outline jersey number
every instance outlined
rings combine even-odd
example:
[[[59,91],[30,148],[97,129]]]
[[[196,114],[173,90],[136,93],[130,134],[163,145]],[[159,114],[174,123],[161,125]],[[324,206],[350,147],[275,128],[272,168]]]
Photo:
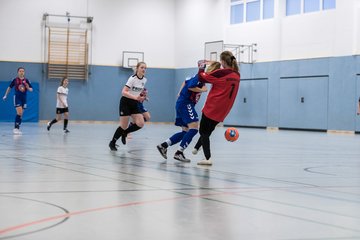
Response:
[[[231,88],[229,96],[229,99],[231,99],[235,86],[235,84],[231,84]]]

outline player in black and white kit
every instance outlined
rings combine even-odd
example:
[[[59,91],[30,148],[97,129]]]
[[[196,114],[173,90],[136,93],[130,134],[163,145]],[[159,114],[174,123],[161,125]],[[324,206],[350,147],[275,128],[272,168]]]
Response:
[[[47,126],[47,130],[49,131],[52,125],[61,120],[61,116],[63,113],[64,117],[64,125],[63,127],[64,133],[69,133],[69,131],[67,128],[68,124],[69,112],[67,99],[69,90],[67,86],[68,86],[69,81],[65,76],[61,81],[59,86],[57,90],[57,95],[56,114],[56,118],[55,118],[50,122],[48,122]]]
[[[139,102],[143,102],[145,100],[146,96],[142,93],[145,87],[147,80],[145,77],[146,67],[146,63],[142,62],[139,62],[136,67],[135,74],[130,77],[125,85],[122,90],[122,96],[120,100],[119,110],[120,120],[120,125],[115,132],[113,137],[109,144],[110,149],[113,151],[117,151],[116,142],[120,137],[123,144],[126,144],[126,137],[128,133],[136,131],[140,129],[144,126],[144,118],[138,104]],[[133,120],[133,124],[129,126],[129,120],[130,116]]]

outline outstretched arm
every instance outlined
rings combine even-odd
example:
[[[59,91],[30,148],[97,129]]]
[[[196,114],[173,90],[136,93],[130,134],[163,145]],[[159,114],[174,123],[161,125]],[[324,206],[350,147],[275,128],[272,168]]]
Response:
[[[204,84],[201,88],[197,87],[191,88],[189,88],[190,91],[197,92],[206,92],[207,90],[206,84],[205,86]]]
[[[7,96],[9,93],[11,89],[12,88],[8,87],[3,97],[3,100],[6,100]]]

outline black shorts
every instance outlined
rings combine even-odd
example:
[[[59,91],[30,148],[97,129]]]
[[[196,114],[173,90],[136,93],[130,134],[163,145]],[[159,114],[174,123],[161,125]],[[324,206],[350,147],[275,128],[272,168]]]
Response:
[[[141,112],[139,108],[138,101],[136,100],[130,99],[126,97],[121,97],[120,101],[119,110],[119,115],[122,116],[129,116],[133,114],[141,114]]]
[[[68,107],[64,108],[56,108],[56,114],[62,114],[68,112],[69,112],[69,111]]]

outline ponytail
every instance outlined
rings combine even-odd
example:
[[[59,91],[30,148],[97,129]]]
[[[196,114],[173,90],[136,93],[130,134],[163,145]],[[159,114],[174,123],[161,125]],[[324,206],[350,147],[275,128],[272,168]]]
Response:
[[[234,71],[239,72],[239,67],[235,57],[233,55],[230,51],[223,51],[220,56],[220,60],[224,61],[224,62],[226,65],[226,67],[229,67],[233,69]]]

